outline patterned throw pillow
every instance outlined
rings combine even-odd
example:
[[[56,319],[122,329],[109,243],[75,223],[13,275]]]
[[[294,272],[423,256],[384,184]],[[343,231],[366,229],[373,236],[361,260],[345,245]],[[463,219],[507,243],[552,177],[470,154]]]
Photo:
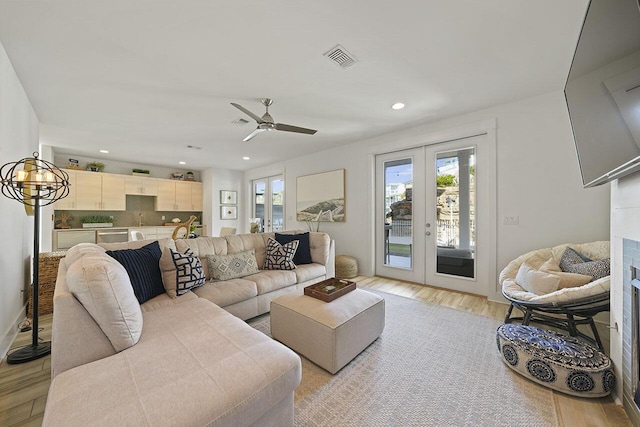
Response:
[[[270,270],[292,270],[297,267],[293,261],[294,257],[299,244],[299,240],[294,240],[286,244],[282,245],[272,238],[269,238],[266,249],[265,269]]]
[[[569,271],[568,269],[570,265],[592,261],[591,259],[583,255],[571,248],[567,247],[564,252],[561,258],[559,265],[562,271]]]
[[[587,262],[573,264],[568,267],[567,272],[576,273],[592,276],[594,281],[610,275],[610,258],[605,259]]]
[[[224,255],[206,255],[210,274],[214,281],[221,281],[234,279],[258,273],[259,271],[254,249],[242,252]]]
[[[195,256],[188,247],[184,253],[177,252],[170,248],[166,248],[163,252],[160,262],[160,268],[162,272],[162,278],[165,289],[168,295],[173,298],[184,294],[190,290],[204,285],[206,280],[203,268],[199,258]]]

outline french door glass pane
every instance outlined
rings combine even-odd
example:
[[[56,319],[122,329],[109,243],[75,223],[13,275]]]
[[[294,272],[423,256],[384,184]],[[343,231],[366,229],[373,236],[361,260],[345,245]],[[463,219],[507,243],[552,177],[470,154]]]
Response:
[[[437,223],[437,272],[440,273],[473,278],[475,276],[475,148],[465,148],[465,149],[436,153],[436,201]]]
[[[413,162],[411,158],[403,159],[384,162],[384,197],[385,203],[384,210],[384,265],[408,269],[412,267],[412,232],[413,228],[412,215]]]
[[[271,207],[272,229],[273,232],[282,231],[284,226],[284,212],[283,208],[284,204],[284,182],[282,179],[272,180],[272,194]]]
[[[265,222],[265,197],[266,183],[261,181],[257,182],[254,182],[254,217],[260,219],[261,229],[258,231],[262,232],[264,230]]]

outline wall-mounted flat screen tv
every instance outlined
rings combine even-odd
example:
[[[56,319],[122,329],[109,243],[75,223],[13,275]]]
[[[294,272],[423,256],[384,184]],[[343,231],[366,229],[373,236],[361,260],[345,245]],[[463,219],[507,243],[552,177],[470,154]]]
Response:
[[[589,4],[565,88],[565,94],[575,141],[584,187],[597,186],[640,170],[640,0],[591,0]]]

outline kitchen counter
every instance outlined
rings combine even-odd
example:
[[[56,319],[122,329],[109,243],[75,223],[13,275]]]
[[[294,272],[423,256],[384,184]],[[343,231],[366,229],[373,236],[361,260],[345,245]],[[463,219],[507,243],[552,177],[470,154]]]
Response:
[[[66,250],[79,243],[105,243],[131,240],[131,231],[138,231],[142,232],[146,239],[158,239],[171,237],[176,226],[161,226],[129,226],[85,228],[59,229],[53,230],[52,251]],[[206,236],[206,226],[197,224],[195,233],[200,236]]]

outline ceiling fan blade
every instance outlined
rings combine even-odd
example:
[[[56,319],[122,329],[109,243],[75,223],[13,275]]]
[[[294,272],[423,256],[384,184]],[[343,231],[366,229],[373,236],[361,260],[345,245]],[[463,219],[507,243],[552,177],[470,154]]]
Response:
[[[231,103],[231,105],[232,105],[246,114],[252,118],[259,124],[263,123],[264,121],[262,118],[256,115],[237,103]]]
[[[246,142],[250,140],[259,134],[267,130],[267,129],[256,128],[253,132],[243,139],[244,142]]]
[[[313,135],[318,131],[311,129],[305,128],[289,125],[281,123],[276,123],[275,125],[275,129],[281,131],[293,132],[300,133],[309,134]]]

